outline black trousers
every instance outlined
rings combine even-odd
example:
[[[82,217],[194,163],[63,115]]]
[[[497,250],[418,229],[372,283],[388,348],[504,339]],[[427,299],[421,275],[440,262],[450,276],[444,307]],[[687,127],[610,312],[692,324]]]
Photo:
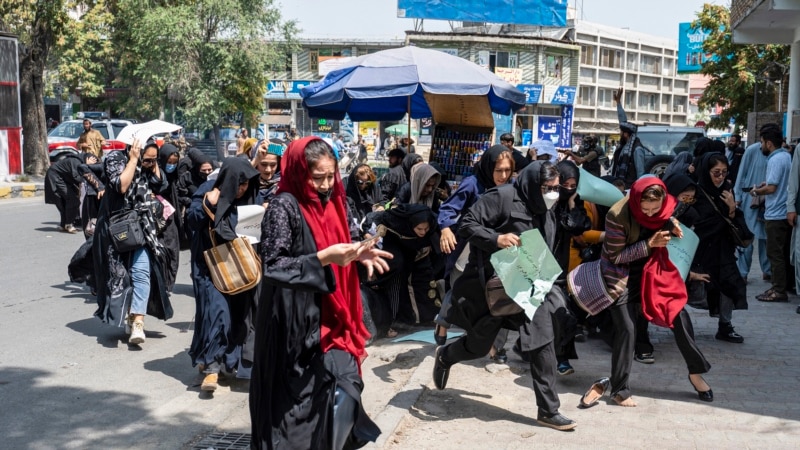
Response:
[[[60,225],[62,228],[68,225],[74,225],[80,218],[80,202],[79,193],[72,189],[67,189],[67,191],[59,194],[56,202],[56,206],[60,214]]]
[[[711,367],[698,347],[694,338],[693,326],[689,314],[684,308],[675,319],[671,330],[675,338],[676,344],[686,364],[690,374],[698,374],[707,373]],[[642,314],[638,314],[636,325],[636,340],[635,349],[636,353],[653,353],[653,347],[649,339],[648,330],[649,322],[644,318]]]
[[[625,302],[627,303],[612,305],[609,310],[614,326],[614,335],[612,353],[611,396],[620,395],[623,400],[631,396],[629,385],[629,379],[633,360],[635,345],[635,319],[637,311],[640,307],[639,303]]]

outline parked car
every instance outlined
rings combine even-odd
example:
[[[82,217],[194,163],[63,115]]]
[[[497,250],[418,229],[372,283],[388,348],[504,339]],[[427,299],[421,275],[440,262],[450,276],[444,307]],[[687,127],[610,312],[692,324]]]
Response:
[[[62,158],[68,153],[81,153],[77,146],[77,141],[83,131],[83,120],[70,120],[62,123],[51,131],[48,135],[48,148],[49,158],[52,163]],[[116,150],[124,150],[126,145],[120,141],[114,140],[122,129],[131,124],[131,121],[114,119],[110,120],[92,121],[92,127],[100,132],[106,140],[103,150],[104,154]]]
[[[687,151],[693,152],[697,140],[706,135],[704,128],[690,127],[680,127],[648,125],[638,127],[637,135],[647,154],[645,166],[645,172],[661,177],[669,164],[677,154]]]

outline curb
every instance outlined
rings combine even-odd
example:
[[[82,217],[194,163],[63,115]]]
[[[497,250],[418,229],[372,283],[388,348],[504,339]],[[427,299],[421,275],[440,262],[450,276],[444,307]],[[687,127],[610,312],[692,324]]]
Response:
[[[32,183],[30,184],[19,184],[8,186],[0,186],[0,200],[16,198],[26,198],[44,196],[44,183]]]

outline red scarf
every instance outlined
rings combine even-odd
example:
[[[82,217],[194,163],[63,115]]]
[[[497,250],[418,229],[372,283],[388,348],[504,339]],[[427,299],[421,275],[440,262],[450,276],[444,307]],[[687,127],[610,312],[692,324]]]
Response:
[[[643,270],[641,289],[643,315],[649,321],[658,326],[673,328],[674,319],[684,307],[688,299],[685,283],[675,265],[670,261],[667,247],[652,248],[652,253]],[[666,187],[662,181],[655,177],[645,177],[638,180],[631,186],[629,208],[635,220],[644,227],[653,230],[660,230],[670,219],[677,202],[673,196],[667,193]],[[640,205],[643,192],[649,187],[655,185],[661,186],[666,194],[662,207],[654,216],[648,216],[642,212]]]
[[[301,211],[315,241],[317,249],[321,250],[338,243],[350,243],[351,239],[347,220],[345,190],[339,172],[337,163],[332,196],[324,207],[310,180],[310,172],[305,155],[305,148],[312,141],[321,139],[317,137],[307,137],[290,143],[281,160],[281,179],[279,183],[279,192],[290,192],[298,201]],[[336,289],[332,294],[322,294],[320,342],[323,352],[335,349],[346,351],[353,355],[359,364],[365,353],[365,341],[369,338],[369,334],[363,322],[359,278],[353,263],[344,267],[332,264]]]

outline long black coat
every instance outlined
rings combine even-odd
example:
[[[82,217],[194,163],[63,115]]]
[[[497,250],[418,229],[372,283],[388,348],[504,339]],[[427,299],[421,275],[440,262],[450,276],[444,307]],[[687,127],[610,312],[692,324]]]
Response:
[[[56,204],[59,198],[65,198],[69,195],[73,195],[77,198],[79,194],[79,189],[82,179],[79,169],[83,162],[79,156],[75,154],[68,154],[66,157],[52,164],[46,173],[44,187],[44,199],[46,204]]]
[[[252,448],[270,449],[275,448],[321,449],[331,448],[333,395],[337,386],[358,398],[357,416],[353,434],[363,440],[373,440],[380,432],[360,407],[360,392],[364,389],[352,356],[345,362],[333,360],[349,356],[337,351],[323,353],[320,345],[321,295],[336,290],[335,279],[331,267],[323,267],[316,256],[317,246],[295,199],[290,194],[280,194],[271,201],[262,224],[262,240],[271,244],[262,246],[261,253],[264,273],[256,325],[256,342],[254,366],[250,387],[250,405],[252,429]]]

